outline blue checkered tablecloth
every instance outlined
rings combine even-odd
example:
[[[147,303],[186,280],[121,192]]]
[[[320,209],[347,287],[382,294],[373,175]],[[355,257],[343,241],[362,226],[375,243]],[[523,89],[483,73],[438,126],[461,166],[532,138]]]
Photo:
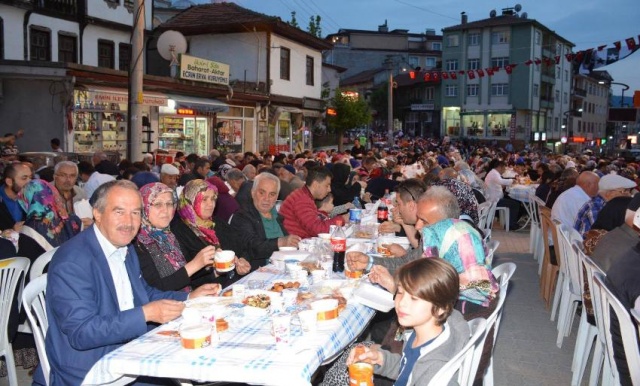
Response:
[[[529,202],[530,198],[530,194],[531,192],[535,193],[535,188],[536,190],[537,185],[512,185],[507,190],[510,198],[523,202]]]
[[[179,338],[160,335],[157,333],[164,330],[178,330],[180,320],[168,323],[128,343],[108,354],[95,364],[84,380],[83,385],[125,384],[140,375],[198,381],[221,381],[280,386],[309,385],[311,376],[325,360],[334,356],[360,335],[376,311],[359,304],[349,303],[336,321],[320,322],[317,332],[304,335],[295,323],[292,327],[292,341],[290,347],[277,348],[270,331],[271,325],[269,317],[243,318],[239,326],[230,324],[229,330],[220,334],[220,342],[210,347],[197,350],[186,350],[181,347]],[[239,281],[258,280],[271,281],[289,279],[284,275],[272,271],[262,272],[256,271]]]

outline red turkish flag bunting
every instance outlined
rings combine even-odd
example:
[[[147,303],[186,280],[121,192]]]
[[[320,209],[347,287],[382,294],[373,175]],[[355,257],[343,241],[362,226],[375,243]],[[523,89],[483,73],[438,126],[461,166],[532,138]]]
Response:
[[[475,74],[473,70],[469,70],[468,69],[467,74],[470,80],[471,79],[475,79]]]
[[[634,38],[632,37],[628,38],[625,41],[629,50],[632,51],[634,51],[636,47],[636,43]]]
[[[584,55],[584,51],[579,51],[575,56],[575,60],[579,63],[581,63]]]
[[[530,66],[532,63],[533,65],[533,60],[530,59],[524,62],[525,65]]]
[[[493,68],[486,68],[486,71],[488,76],[492,76],[494,75],[494,71]]]
[[[442,79],[447,79],[449,78],[449,74],[446,72],[442,72],[441,75]]]
[[[435,81],[439,81],[439,72],[433,72],[432,75],[432,79]]]
[[[621,48],[621,42],[619,41],[617,41],[613,43],[616,48],[616,49],[620,50]]]
[[[511,74],[513,70],[517,65],[518,64],[509,64],[504,67],[507,74]]]
[[[598,51],[602,51],[607,45],[602,45],[597,47]]]
[[[423,79],[425,82],[429,82],[431,79],[431,73],[427,72],[426,74],[425,72]]]
[[[495,66],[491,69],[495,72],[499,72],[500,71],[500,67],[496,66]]]
[[[483,70],[482,69],[478,69],[477,72],[477,73],[480,78],[484,77],[485,74]]]
[[[460,70],[459,69],[458,74],[463,75],[466,73],[464,70]]]
[[[451,79],[455,80],[457,79],[457,75],[456,72],[450,72],[450,75]]]
[[[572,62],[573,58],[574,58],[574,54],[570,53],[567,53],[565,56],[567,60],[567,61]]]
[[[555,58],[555,64],[559,64],[560,60],[560,56],[558,55],[556,55]]]
[[[534,58],[534,63],[537,65],[541,64],[541,60],[538,58]]]

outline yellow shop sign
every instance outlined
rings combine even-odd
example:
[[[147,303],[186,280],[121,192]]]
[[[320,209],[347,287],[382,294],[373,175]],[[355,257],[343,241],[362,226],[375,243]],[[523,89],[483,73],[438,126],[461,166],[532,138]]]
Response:
[[[227,64],[217,62],[182,54],[180,57],[180,79],[227,85],[229,84],[229,65]]]

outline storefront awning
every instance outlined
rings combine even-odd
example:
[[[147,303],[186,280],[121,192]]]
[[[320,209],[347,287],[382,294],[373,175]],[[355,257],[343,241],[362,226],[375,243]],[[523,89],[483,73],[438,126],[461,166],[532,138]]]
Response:
[[[229,105],[221,101],[211,98],[201,98],[188,96],[168,94],[168,97],[175,102],[175,109],[183,108],[184,109],[190,109],[208,113],[214,113],[227,112],[229,109]]]
[[[124,88],[114,88],[89,85],[84,85],[79,88],[86,90],[89,94],[88,99],[98,102],[105,103],[128,103],[128,90]],[[167,96],[161,93],[145,91],[142,97],[142,104],[150,106],[167,106]]]

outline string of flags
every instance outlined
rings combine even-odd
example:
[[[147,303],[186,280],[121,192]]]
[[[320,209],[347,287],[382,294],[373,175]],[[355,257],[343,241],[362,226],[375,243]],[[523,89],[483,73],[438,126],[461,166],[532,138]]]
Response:
[[[569,62],[579,66],[578,71],[582,74],[587,74],[596,69],[626,58],[640,48],[640,35],[638,35],[638,43],[634,37],[630,37],[622,41],[617,41],[613,43],[613,47],[607,47],[607,45],[603,45],[574,53],[568,53],[564,55],[564,59]],[[552,57],[543,56],[542,58],[535,57],[527,60],[521,63],[510,63],[503,66],[494,66],[485,68],[449,71],[429,71],[425,72],[415,71],[410,71],[409,74],[410,79],[415,79],[419,74],[425,82],[444,80],[450,79],[455,80],[460,76],[466,76],[471,80],[488,76],[492,76],[503,70],[510,75],[516,67],[522,64],[528,67],[532,65],[538,66],[542,64],[549,66],[560,64],[562,58],[559,54]]]

